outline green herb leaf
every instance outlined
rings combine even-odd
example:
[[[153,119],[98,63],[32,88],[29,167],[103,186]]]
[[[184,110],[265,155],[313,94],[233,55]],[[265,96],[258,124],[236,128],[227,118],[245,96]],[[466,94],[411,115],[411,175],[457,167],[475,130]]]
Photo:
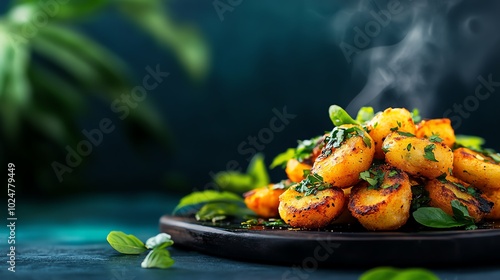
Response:
[[[318,174],[312,173],[310,173],[305,179],[295,185],[295,190],[302,193],[306,196],[310,195],[314,195],[319,191],[332,187],[332,185],[324,182],[322,177]]]
[[[412,147],[412,145],[413,144],[409,143],[406,148],[408,152],[409,151],[410,151]]]
[[[373,107],[361,107],[357,114],[356,121],[359,123],[364,123],[370,120],[374,117],[374,111]]]
[[[205,190],[207,191],[194,192],[182,198],[178,204],[173,211],[173,215],[187,215],[196,213],[202,206],[208,203],[215,202],[237,202],[244,203],[242,198],[238,195],[234,193],[228,192],[221,192],[213,190]]]
[[[297,150],[293,148],[289,148],[284,152],[277,155],[273,160],[270,166],[271,170],[272,169],[278,166],[282,166],[284,168],[289,160],[295,157],[296,151]]]
[[[146,251],[147,249],[143,242],[133,235],[128,235],[123,232],[119,231],[112,231],[108,234],[107,239],[108,243],[117,251],[124,254],[140,254]]]
[[[142,269],[143,268],[156,268],[165,269],[170,267],[174,264],[174,260],[170,257],[170,255],[169,251],[163,248],[156,248],[152,250],[151,250],[144,260],[141,264]]]
[[[476,150],[481,150],[482,146],[485,142],[484,138],[478,137],[479,136],[461,135],[456,135],[455,145],[466,147],[469,148]]]
[[[417,268],[399,269],[391,267],[377,267],[367,271],[360,276],[359,280],[440,280],[433,272],[422,268]]]
[[[413,121],[415,124],[419,123],[421,121],[421,117],[419,113],[419,110],[416,108],[415,107],[411,113]]]
[[[433,150],[436,148],[435,144],[429,144],[431,145],[427,145],[424,149],[424,158],[425,158],[431,161],[438,162],[438,160],[436,160]]]
[[[403,136],[410,137],[415,137],[415,135],[411,133],[402,131],[397,131],[398,134]]]
[[[145,246],[149,249],[161,248],[165,248],[170,246],[174,244],[174,243],[171,239],[170,235],[166,233],[159,233],[159,234],[155,236],[148,239]]]
[[[469,214],[467,207],[457,200],[452,200],[451,203],[452,209],[454,216],[455,220],[462,223],[468,227],[468,229],[474,229],[478,228],[476,227],[473,219]]]
[[[205,205],[197,212],[195,216],[198,221],[209,221],[216,222],[225,219],[229,217],[233,217],[247,219],[250,217],[255,216],[255,213],[244,206],[239,205],[234,203],[224,202],[216,202],[214,203],[209,203]]]
[[[428,192],[423,185],[416,185],[411,187],[412,192],[411,211],[414,211],[421,207],[423,207],[428,206],[428,205],[430,201],[429,194]]]
[[[329,108],[329,115],[332,122],[335,126],[339,126],[345,124],[360,124],[350,116],[344,109],[337,105],[331,105]]]
[[[268,172],[265,163],[263,154],[257,153],[251,160],[247,169],[247,174],[251,176],[252,178],[252,186],[250,189],[266,186],[270,183],[270,180]]]
[[[421,207],[412,213],[415,220],[419,223],[425,226],[435,228],[449,228],[463,226],[463,223],[457,221],[452,217],[439,208],[431,207]]]
[[[443,140],[444,139],[440,138],[438,134],[434,134],[434,132],[429,138],[430,141],[433,142],[441,143]]]

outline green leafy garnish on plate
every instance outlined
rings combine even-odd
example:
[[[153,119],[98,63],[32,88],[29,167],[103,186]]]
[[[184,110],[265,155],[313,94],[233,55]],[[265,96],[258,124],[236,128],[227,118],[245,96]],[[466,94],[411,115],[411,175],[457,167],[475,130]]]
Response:
[[[173,215],[192,214],[196,212],[204,205],[208,203],[220,202],[237,203],[243,203],[243,198],[237,194],[231,192],[211,190],[206,190],[204,191],[194,192],[182,198],[178,204],[173,211]]]
[[[420,268],[410,268],[402,269],[391,267],[377,267],[367,271],[360,276],[359,280],[439,280],[439,278],[432,272],[426,269]]]
[[[451,205],[453,212],[454,216],[453,217],[444,212],[442,209],[434,207],[421,207],[414,211],[413,214],[414,219],[419,223],[425,226],[433,228],[447,228],[460,227],[465,226],[467,230],[472,230],[477,228],[472,217],[470,216],[466,206],[465,206],[457,200],[452,200]]]
[[[123,232],[119,231],[112,231],[108,234],[107,239],[108,243],[117,251],[124,254],[140,254],[148,250],[143,242],[133,235],[128,235]]]

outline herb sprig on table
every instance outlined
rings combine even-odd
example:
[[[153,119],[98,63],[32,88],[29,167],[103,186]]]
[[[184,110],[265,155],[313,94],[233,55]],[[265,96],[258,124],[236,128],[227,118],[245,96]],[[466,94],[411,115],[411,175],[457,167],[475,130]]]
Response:
[[[107,239],[108,243],[117,251],[123,254],[141,254],[150,249],[150,251],[141,264],[141,268],[159,268],[163,269],[168,268],[174,264],[174,260],[170,256],[170,252],[165,249],[175,243],[171,240],[171,236],[165,233],[161,233],[148,239],[145,244],[139,239],[136,236],[119,231],[112,231],[108,234]]]

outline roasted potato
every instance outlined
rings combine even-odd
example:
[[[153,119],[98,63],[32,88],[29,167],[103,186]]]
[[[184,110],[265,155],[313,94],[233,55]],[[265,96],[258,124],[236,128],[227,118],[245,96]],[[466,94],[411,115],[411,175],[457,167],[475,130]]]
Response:
[[[348,208],[352,215],[368,230],[394,230],[399,228],[407,222],[411,205],[412,195],[410,181],[407,174],[395,168],[388,165],[384,165],[371,168],[376,172],[382,172],[383,176],[383,181],[377,186],[370,186],[367,182],[363,181],[352,188]]]
[[[289,187],[279,198],[279,215],[286,223],[294,227],[313,229],[325,227],[342,214],[346,201],[344,193],[340,188],[335,187],[322,190],[313,195],[309,195],[305,196],[304,193],[296,191],[294,187]]]
[[[454,176],[481,189],[500,189],[500,165],[496,163],[493,159],[480,153],[471,150],[467,148],[459,148],[454,151],[453,170]]]
[[[375,159],[384,159],[384,154],[382,148],[384,139],[388,136],[387,135],[394,131],[401,131],[410,133],[414,135],[416,131],[416,127],[413,121],[411,113],[407,110],[403,108],[388,108],[382,112],[375,115],[367,124],[367,129],[369,133],[375,144]]]
[[[311,172],[322,176],[323,181],[339,187],[346,188],[350,187],[359,182],[359,173],[368,169],[373,160],[375,149],[372,138],[365,132],[361,126],[347,125],[343,125],[335,128],[341,130],[346,130],[354,127],[358,130],[345,135],[345,139],[337,148],[327,145],[323,148],[322,154],[315,161]],[[369,146],[364,142],[369,141]],[[359,134],[360,130],[363,135]]]
[[[434,143],[427,139],[419,138],[408,136],[403,136],[396,132],[387,136],[383,143],[383,148],[385,152],[385,156],[386,162],[393,166],[405,171],[414,176],[423,176],[430,179],[436,178],[444,173],[450,173],[453,167],[453,153],[449,147],[442,143]]]
[[[485,215],[485,219],[496,220],[500,220],[500,189],[483,189],[483,197],[485,198],[489,201],[493,203],[490,213],[489,213]]]
[[[296,159],[291,159],[287,161],[287,162],[285,170],[286,173],[288,178],[293,182],[297,183],[301,181],[305,178],[304,176],[304,172],[305,170],[309,170],[313,167],[312,166],[306,163],[300,162]]]
[[[449,215],[454,216],[451,204],[451,200],[457,200],[467,207],[470,216],[477,222],[481,221],[487,213],[488,214],[491,210],[491,203],[479,194],[479,193],[475,196],[466,190],[472,186],[452,176],[447,176],[446,179],[437,180],[439,179],[430,180],[426,183],[425,188],[428,191],[430,200],[429,205],[433,207],[437,207],[441,209]]]
[[[279,202],[279,196],[286,190],[274,188],[275,184],[270,184],[270,185],[252,190],[247,192],[243,194],[245,203],[247,207],[255,212],[259,217],[266,218],[273,218],[279,216],[278,210]]]
[[[444,144],[451,148],[454,144],[456,140],[454,130],[451,124],[451,120],[447,118],[443,118],[441,119],[433,119],[421,121],[417,126],[416,135],[419,138],[428,138],[434,135],[439,136]]]

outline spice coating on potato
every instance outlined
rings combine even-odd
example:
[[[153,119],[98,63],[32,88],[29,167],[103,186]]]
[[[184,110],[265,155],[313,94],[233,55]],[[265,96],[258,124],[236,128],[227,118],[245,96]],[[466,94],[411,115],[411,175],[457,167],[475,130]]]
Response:
[[[442,143],[436,143],[426,139],[419,138],[400,135],[399,133],[391,133],[384,141],[383,146],[386,162],[393,166],[405,171],[414,176],[423,176],[430,179],[436,178],[444,173],[450,173],[453,167],[453,153],[450,148]]]
[[[376,188],[371,187],[367,182],[363,181],[352,188],[348,208],[352,215],[368,230],[394,230],[399,228],[405,224],[409,218],[412,195],[410,181],[407,174],[387,165],[382,165],[379,169],[384,173],[384,177],[380,187]],[[395,170],[398,174],[389,176],[391,170]]]
[[[375,159],[384,159],[384,154],[382,148],[384,139],[392,132],[397,130],[398,131],[409,132],[407,133],[415,134],[416,130],[416,127],[413,121],[411,113],[407,110],[403,108],[389,108],[374,116],[372,120],[369,121],[367,125],[367,129],[369,133],[375,144]]]
[[[454,176],[475,186],[481,189],[491,188],[492,189],[500,189],[500,166],[492,159],[480,153],[471,150],[467,148],[459,148],[454,151],[453,172]]]
[[[451,148],[455,144],[456,139],[453,127],[451,125],[451,120],[447,118],[440,119],[436,119],[424,120],[420,122],[417,126],[416,136],[419,138],[428,138],[434,135],[439,136],[444,144]]]
[[[429,205],[433,207],[437,207],[441,209],[449,215],[452,216],[454,215],[451,204],[451,200],[458,200],[465,206],[466,206],[470,216],[477,222],[481,221],[485,215],[491,211],[491,207],[490,202],[483,197],[479,195],[476,197],[466,191],[460,189],[454,184],[458,184],[466,188],[470,187],[470,185],[452,176],[447,176],[445,181],[436,179],[428,181],[424,188],[428,191],[430,200]]]
[[[288,224],[294,227],[302,228],[315,229],[325,227],[338,217],[340,216],[346,202],[344,192],[339,188],[334,187],[319,191],[314,195],[310,195],[306,196],[302,193],[295,190],[294,187],[289,187],[279,198],[279,213],[281,218]]]
[[[248,208],[252,210],[260,217],[267,218],[271,218],[278,217],[279,196],[286,190],[282,189],[274,189],[272,184],[265,187],[255,189],[250,191],[243,194],[245,203]]]
[[[351,135],[349,139],[344,140],[338,148],[333,148],[326,146],[322,149],[331,149],[331,153],[327,156],[320,155],[316,160],[311,171],[321,176],[325,182],[338,187],[346,188],[350,187],[359,182],[359,173],[368,169],[370,166],[373,160],[375,149],[373,141],[367,133],[363,134],[370,143],[369,147],[364,141],[363,136],[359,135]],[[339,128],[350,128],[354,125],[344,125]],[[363,129],[359,126],[358,126],[361,130]]]
[[[304,170],[309,170],[313,167],[311,165],[301,162],[295,159],[290,159],[289,161],[288,159],[286,166],[285,171],[289,179],[293,182],[297,183],[301,181],[305,178],[304,175]]]

